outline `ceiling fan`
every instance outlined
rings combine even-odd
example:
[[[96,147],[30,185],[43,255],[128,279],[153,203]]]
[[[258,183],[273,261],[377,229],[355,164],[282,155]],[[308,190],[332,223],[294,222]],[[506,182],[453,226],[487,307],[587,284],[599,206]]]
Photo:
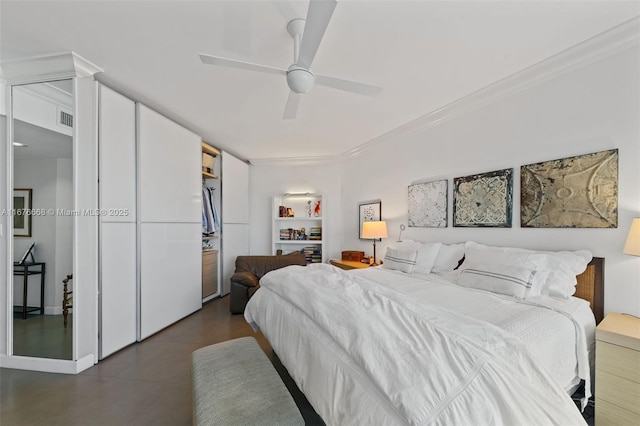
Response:
[[[201,61],[205,64],[215,65],[274,74],[286,75],[287,83],[291,90],[288,98],[283,117],[285,119],[295,119],[301,95],[311,90],[315,83],[345,91],[367,96],[377,96],[383,88],[334,77],[313,74],[310,69],[312,63],[337,3],[335,0],[311,0],[308,9],[306,19],[297,18],[290,21],[287,25],[287,29],[294,41],[294,63],[286,69],[279,68],[232,59],[203,54],[199,54]]]

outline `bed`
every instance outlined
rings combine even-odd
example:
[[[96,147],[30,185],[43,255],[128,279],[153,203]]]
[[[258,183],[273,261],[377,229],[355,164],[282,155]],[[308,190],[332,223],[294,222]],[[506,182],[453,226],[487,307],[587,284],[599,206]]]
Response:
[[[581,386],[584,391],[582,408],[590,395],[595,323],[602,318],[602,260],[580,252],[582,260],[570,266],[556,263],[558,257],[572,257],[574,252],[551,253],[487,246],[467,241],[463,246],[464,263],[448,245],[421,244],[388,249],[383,267],[346,271],[324,264],[283,268],[265,275],[260,283],[261,287],[247,305],[244,318],[257,330],[261,330],[300,389],[326,423],[335,425],[452,424],[584,424],[584,419],[570,396]],[[562,268],[565,275],[579,269],[566,291],[576,293],[570,297],[551,297],[544,288]],[[508,276],[508,284],[496,283],[495,276]],[[428,250],[430,258],[425,267],[425,254]],[[446,252],[446,263],[439,256]]]

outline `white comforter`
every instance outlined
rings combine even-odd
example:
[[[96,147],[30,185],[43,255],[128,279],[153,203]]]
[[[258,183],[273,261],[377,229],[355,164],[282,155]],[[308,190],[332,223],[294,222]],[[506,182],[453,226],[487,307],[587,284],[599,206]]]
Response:
[[[568,395],[547,370],[538,363],[518,338],[494,325],[457,313],[352,273],[348,273],[328,265],[315,265],[307,267],[289,267],[270,272],[261,279],[261,288],[250,301],[245,311],[246,320],[260,327],[289,372],[316,410],[328,424],[344,425],[375,424],[386,425],[399,424],[492,425],[584,424],[584,420]]]
[[[593,354],[595,350],[595,319],[587,301],[578,298],[560,299],[541,296],[522,300],[486,291],[478,290],[452,285],[451,281],[455,282],[456,272],[443,277],[432,275],[410,275],[382,268],[368,268],[349,272],[406,294],[422,303],[433,304],[479,320],[488,322],[501,328],[519,339],[536,359],[543,365],[570,395],[582,379],[586,384],[585,404],[590,394],[591,375],[594,363]]]

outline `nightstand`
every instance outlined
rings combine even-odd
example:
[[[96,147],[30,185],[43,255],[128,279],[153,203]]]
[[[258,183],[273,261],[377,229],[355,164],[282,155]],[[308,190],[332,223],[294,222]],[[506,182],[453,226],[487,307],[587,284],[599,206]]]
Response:
[[[640,319],[630,315],[610,313],[598,326],[596,330],[596,338],[595,421],[595,425],[640,425]]]
[[[367,268],[371,265],[357,261],[339,260],[331,260],[330,263],[335,266],[344,270],[359,269]]]

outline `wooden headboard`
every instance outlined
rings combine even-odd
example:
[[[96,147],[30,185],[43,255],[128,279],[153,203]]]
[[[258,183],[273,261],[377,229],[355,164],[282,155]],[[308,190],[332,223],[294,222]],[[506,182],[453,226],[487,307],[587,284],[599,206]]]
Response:
[[[604,315],[604,258],[594,256],[583,273],[577,276],[577,284],[574,296],[588,301],[594,314],[597,325],[603,319]]]

